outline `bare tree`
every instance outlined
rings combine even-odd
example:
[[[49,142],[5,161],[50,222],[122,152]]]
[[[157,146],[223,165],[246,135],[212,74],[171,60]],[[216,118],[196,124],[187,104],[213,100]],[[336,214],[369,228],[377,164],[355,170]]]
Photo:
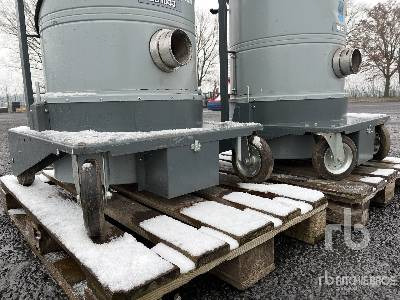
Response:
[[[196,10],[196,39],[197,56],[198,78],[198,86],[201,87],[205,81],[214,82],[215,80],[216,69],[219,65],[218,56],[219,56],[218,49],[219,36],[218,35],[218,20],[207,11],[203,10]]]
[[[364,5],[360,3],[356,3],[354,0],[350,0],[347,2],[346,13],[347,37],[347,41],[350,45],[352,42],[351,40],[354,36],[354,32],[356,29],[357,25],[364,16],[365,18],[365,13],[366,9]]]
[[[15,0],[2,0],[0,4],[0,31],[9,36],[15,42],[18,38],[18,31],[15,7]],[[29,38],[28,43],[31,65],[32,68],[38,70],[42,70],[42,55],[41,50],[40,39],[36,38]],[[25,0],[25,12],[27,29],[27,33],[30,35],[36,34],[36,31],[34,18],[35,14],[36,0]],[[14,42],[9,48],[19,54],[19,48],[15,46]]]
[[[398,50],[400,46],[400,6],[397,1],[387,0],[386,2],[380,3],[369,9],[364,7],[363,11],[364,15],[353,27],[349,40],[352,45],[359,47],[363,50],[364,58],[364,62],[363,69],[374,76],[379,75],[383,77],[385,82],[384,97],[390,97],[390,90],[391,80],[398,70],[399,53]]]

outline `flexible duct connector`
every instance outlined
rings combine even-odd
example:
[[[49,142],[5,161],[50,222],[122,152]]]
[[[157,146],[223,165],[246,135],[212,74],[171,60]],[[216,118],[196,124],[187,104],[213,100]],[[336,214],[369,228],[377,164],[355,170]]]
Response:
[[[172,30],[168,29],[163,29],[156,32],[152,37],[150,43],[150,50],[151,56],[154,62],[162,71],[167,72],[172,72],[178,68],[184,66],[188,64],[192,57],[192,44],[190,39],[188,35],[183,31],[179,29]]]
[[[343,78],[347,76],[352,74],[356,74],[359,72],[362,61],[362,57],[361,53],[359,49],[339,48],[335,53],[333,57],[333,68],[335,75],[339,78]]]

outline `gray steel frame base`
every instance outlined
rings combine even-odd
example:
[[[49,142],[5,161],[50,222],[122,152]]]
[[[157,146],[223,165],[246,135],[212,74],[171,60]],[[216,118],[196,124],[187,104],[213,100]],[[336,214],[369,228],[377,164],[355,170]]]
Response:
[[[260,135],[266,139],[271,148],[275,159],[311,159],[313,147],[315,144],[314,135],[324,133],[340,133],[348,135],[356,144],[358,151],[357,162],[361,164],[373,158],[375,131],[375,127],[386,123],[390,118],[385,115],[363,114],[347,114],[348,99],[329,99],[309,100],[291,101],[280,101],[240,103],[231,103],[231,108],[234,112],[233,116],[233,120],[237,122],[258,122],[263,124],[263,129]]]
[[[213,186],[219,184],[218,146],[220,141],[249,136],[263,128],[260,124],[248,124],[215,123],[185,131],[164,133],[159,131],[147,134],[132,133],[132,136],[127,136],[122,133],[111,133],[111,139],[108,133],[99,133],[99,139],[102,134],[108,136],[102,140],[96,140],[88,133],[77,139],[65,138],[65,132],[40,132],[27,129],[17,129],[9,131],[10,152],[12,157],[13,174],[17,176],[30,171],[38,172],[49,165],[43,164],[51,157],[49,164],[53,163],[68,173],[73,179],[79,195],[79,173],[84,163],[93,160],[97,161],[103,168],[103,183],[106,188],[111,184],[117,184],[138,183],[139,189],[151,192],[166,198],[172,198]]]

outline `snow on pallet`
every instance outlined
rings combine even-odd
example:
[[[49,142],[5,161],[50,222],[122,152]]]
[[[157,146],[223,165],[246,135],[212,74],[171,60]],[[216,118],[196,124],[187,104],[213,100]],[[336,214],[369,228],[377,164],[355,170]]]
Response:
[[[356,168],[352,175],[344,180],[340,181],[325,180],[317,177],[310,163],[306,162],[292,161],[288,163],[281,163],[276,165],[270,182],[272,182],[312,189],[324,193],[329,201],[327,212],[327,220],[332,223],[344,224],[344,208],[351,208],[352,212],[352,224],[367,224],[369,217],[369,207],[371,202],[379,206],[384,206],[389,204],[394,198],[394,193],[396,184],[400,177],[400,168],[398,168],[399,158],[388,158],[382,162],[371,161],[361,166]],[[220,169],[223,178],[228,186],[244,186],[235,175],[231,162],[231,156],[228,152],[220,156]],[[260,192],[260,187],[256,185],[247,185],[248,189]],[[270,191],[274,185],[265,185],[261,191]],[[290,198],[290,190],[286,187],[284,196]],[[299,192],[293,191],[293,195],[299,195]]]
[[[66,191],[74,192],[73,186],[65,185],[62,189],[48,171],[45,178],[51,179],[50,183],[42,176],[37,179],[32,187],[21,187],[13,176],[8,176],[0,179],[5,199],[5,210],[23,234],[35,253],[71,299],[88,298],[92,299],[131,298],[156,299],[178,288],[197,276],[210,271],[237,288],[245,289],[264,277],[274,269],[274,237],[281,232],[309,243],[316,243],[324,235],[326,202],[322,199],[311,204],[304,201],[291,199],[270,193],[268,198],[225,188],[211,189],[176,199],[169,200],[136,191],[133,186],[117,186],[105,209],[109,242],[102,245],[93,244],[86,236],[83,224],[81,211],[72,194]],[[270,203],[263,205],[263,201]]]

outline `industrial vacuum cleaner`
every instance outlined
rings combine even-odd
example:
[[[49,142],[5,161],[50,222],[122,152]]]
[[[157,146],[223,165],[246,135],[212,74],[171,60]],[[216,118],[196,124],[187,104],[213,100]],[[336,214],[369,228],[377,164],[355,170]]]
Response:
[[[139,190],[153,193],[167,200],[219,184],[219,141],[246,141],[256,139],[255,133],[263,127],[258,123],[204,123],[202,102],[197,85],[195,39],[195,17],[194,0],[113,0],[38,1],[36,12],[36,27],[42,46],[46,93],[41,95],[39,89],[34,96],[30,71],[23,0],[16,0],[19,26],[21,55],[26,100],[29,113],[29,126],[12,129],[9,133],[9,140],[13,171],[21,185],[29,186],[34,183],[36,173],[53,164],[55,178],[62,183],[74,184],[82,209],[86,228],[93,241],[102,242],[104,238],[104,204],[109,194],[109,186],[121,184],[137,184]],[[269,164],[263,164],[259,167],[258,173],[267,175]],[[267,150],[262,144],[257,157],[262,159]]]
[[[223,120],[231,119],[236,122],[254,122],[263,124],[262,138],[256,139],[264,148],[268,148],[269,163],[273,164],[273,160],[302,160],[311,159],[315,170],[322,178],[334,180],[344,179],[359,165],[371,159],[382,160],[387,156],[390,149],[390,136],[385,124],[390,119],[387,115],[353,114],[348,113],[348,99],[345,93],[345,77],[358,72],[361,65],[362,59],[360,50],[346,47],[346,16],[347,2],[343,0],[303,0],[299,1],[285,0],[229,0],[219,0],[219,10],[212,10],[211,13],[219,13],[220,31],[221,72],[223,111]],[[233,164],[239,176],[246,181],[254,177],[260,165],[254,146],[249,146],[249,158],[243,159],[242,154],[236,152],[233,157]],[[229,49],[227,34],[227,14],[229,14]],[[227,83],[229,77],[231,87],[229,104]],[[228,76],[228,61],[230,65],[230,76]]]

